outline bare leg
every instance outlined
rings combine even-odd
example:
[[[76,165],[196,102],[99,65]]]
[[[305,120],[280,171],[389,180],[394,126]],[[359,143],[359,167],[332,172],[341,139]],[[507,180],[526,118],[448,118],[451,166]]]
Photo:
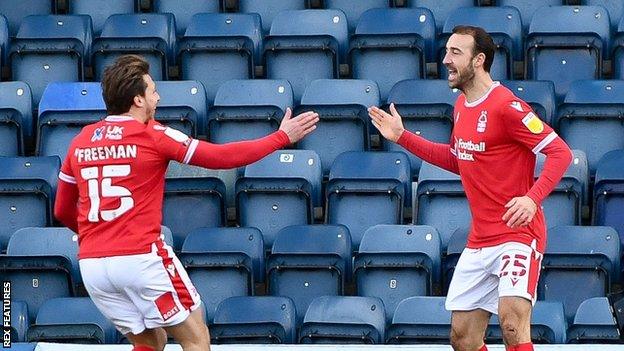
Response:
[[[485,333],[491,314],[491,313],[482,309],[478,309],[470,311],[452,311],[451,333],[450,337],[452,346],[455,351],[478,351],[484,344],[484,339]]]

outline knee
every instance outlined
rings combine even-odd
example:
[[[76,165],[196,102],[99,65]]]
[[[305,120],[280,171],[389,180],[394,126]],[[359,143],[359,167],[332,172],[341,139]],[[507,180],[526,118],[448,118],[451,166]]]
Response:
[[[520,331],[520,327],[519,318],[515,318],[514,316],[508,316],[507,318],[501,319],[500,327],[503,334],[503,338],[510,344],[517,344],[518,342]]]
[[[478,349],[482,345],[483,341],[473,335],[469,335],[467,332],[452,328],[450,336],[450,340],[453,350],[458,351],[470,351]]]

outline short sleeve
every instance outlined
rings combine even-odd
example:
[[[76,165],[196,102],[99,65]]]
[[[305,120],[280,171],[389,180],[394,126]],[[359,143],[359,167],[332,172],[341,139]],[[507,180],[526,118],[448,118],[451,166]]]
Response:
[[[71,167],[71,159],[74,153],[75,148],[72,143],[62,164],[59,174],[59,179],[65,182],[73,184],[77,183]]]
[[[507,127],[507,131],[512,139],[530,149],[533,153],[537,154],[558,136],[554,130],[550,126],[543,122],[527,103],[519,99],[513,99],[507,101],[503,107],[503,113]]]
[[[193,139],[179,130],[164,126],[156,122],[150,124],[149,128],[153,129],[150,132],[154,140],[157,151],[161,155],[167,160],[174,160],[183,163],[188,164],[196,149],[198,144],[198,140]]]

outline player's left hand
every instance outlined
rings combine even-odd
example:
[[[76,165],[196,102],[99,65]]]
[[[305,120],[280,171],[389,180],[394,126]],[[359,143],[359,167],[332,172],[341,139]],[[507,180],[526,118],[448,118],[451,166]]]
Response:
[[[532,220],[537,210],[537,206],[531,198],[527,196],[520,197],[516,197],[510,200],[505,206],[508,209],[501,219],[511,228],[515,228],[528,225]]]

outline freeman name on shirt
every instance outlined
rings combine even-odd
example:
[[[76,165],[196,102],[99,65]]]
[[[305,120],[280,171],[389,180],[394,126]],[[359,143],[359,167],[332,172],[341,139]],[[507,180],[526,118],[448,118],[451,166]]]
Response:
[[[137,158],[137,145],[122,145],[103,146],[88,148],[76,148],[73,155],[76,157],[78,162],[88,162],[111,159],[120,159]]]

